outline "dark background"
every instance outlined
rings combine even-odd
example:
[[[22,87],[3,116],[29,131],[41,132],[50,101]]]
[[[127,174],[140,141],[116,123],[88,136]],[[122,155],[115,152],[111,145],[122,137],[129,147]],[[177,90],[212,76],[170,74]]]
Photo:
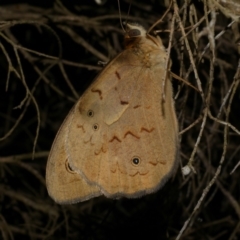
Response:
[[[181,131],[199,119],[198,123],[180,136],[181,145],[180,164],[177,172],[159,192],[137,199],[126,199],[114,200],[101,197],[77,204],[60,206],[48,196],[45,184],[45,171],[48,154],[57,131],[72,106],[102,68],[98,61],[107,62],[123,49],[124,36],[119,19],[119,9],[117,1],[107,0],[101,6],[94,1],[38,1],[1,1],[0,10],[0,127],[0,219],[1,238],[6,239],[176,239],[188,218],[191,219],[180,239],[240,239],[240,193],[239,168],[230,174],[239,161],[240,142],[239,137],[240,121],[238,60],[238,23],[234,29],[226,27],[232,21],[217,10],[215,27],[211,30],[215,35],[224,30],[226,32],[215,41],[215,61],[209,47],[200,58],[209,41],[208,29],[214,16],[210,14],[187,37],[205,97],[202,99],[199,92],[173,78],[174,95],[178,93],[175,105]],[[121,1],[121,11],[122,19],[137,22],[147,28],[162,17],[167,8],[162,1],[133,1],[128,15],[129,1]],[[182,34],[177,20],[175,27],[173,45],[171,52],[172,72],[197,86],[190,59],[185,42],[181,40]],[[204,17],[204,6],[209,9],[202,1],[178,1],[179,13],[186,32]],[[169,32],[173,12],[173,8],[161,24],[157,25],[154,29],[166,31],[160,34],[167,48],[169,37]],[[191,172],[188,176],[182,176],[181,167],[187,164],[198,138],[200,139],[193,163],[196,173]],[[13,72],[10,73],[8,87],[6,91],[9,68],[11,64],[19,74],[22,68],[26,83]],[[15,53],[13,43],[45,55],[40,55],[18,48],[19,62]],[[211,119],[209,114],[204,120],[204,109],[209,110],[216,119]],[[34,102],[28,94],[26,100],[26,86],[33,92]],[[59,58],[62,62],[68,81],[59,65]],[[197,19],[191,20],[191,13],[195,11]],[[32,161],[32,153],[35,148],[35,157]],[[217,169],[221,170],[215,179]],[[199,208],[194,210],[200,200]],[[12,62],[7,61],[7,54]]]

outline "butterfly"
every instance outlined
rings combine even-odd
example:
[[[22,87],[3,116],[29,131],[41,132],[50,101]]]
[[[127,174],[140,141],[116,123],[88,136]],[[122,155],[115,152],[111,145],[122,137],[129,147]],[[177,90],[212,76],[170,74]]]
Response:
[[[178,141],[178,124],[175,112],[171,81],[168,73],[164,90],[162,88],[162,78],[166,70],[167,53],[160,38],[148,34],[144,28],[138,24],[126,23],[125,49],[111,61],[107,65],[79,99],[66,118],[56,136],[49,155],[46,171],[46,182],[49,195],[58,203],[63,204],[81,202],[97,196],[104,195],[109,198],[137,198],[156,191],[163,185],[177,167]],[[163,90],[165,94],[165,101],[162,97]]]

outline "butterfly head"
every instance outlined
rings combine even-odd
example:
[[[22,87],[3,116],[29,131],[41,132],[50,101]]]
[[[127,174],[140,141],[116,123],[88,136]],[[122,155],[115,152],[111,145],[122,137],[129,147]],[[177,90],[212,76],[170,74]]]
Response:
[[[146,35],[146,30],[140,25],[136,23],[127,23],[126,26],[126,31],[125,38],[132,38],[145,37]]]
[[[146,33],[147,33],[145,29],[140,25],[136,23],[128,23],[126,24],[125,41],[125,48],[130,48],[141,40],[142,38],[146,37]]]

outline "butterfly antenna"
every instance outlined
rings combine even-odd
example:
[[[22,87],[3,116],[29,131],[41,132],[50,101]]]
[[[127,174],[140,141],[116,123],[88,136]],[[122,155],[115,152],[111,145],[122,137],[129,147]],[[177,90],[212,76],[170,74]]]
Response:
[[[132,1],[130,1],[130,2],[127,15],[129,19],[130,14],[131,6]],[[126,21],[127,24],[128,20],[128,18]]]
[[[126,31],[122,23],[121,9],[120,6],[120,0],[118,0],[118,4],[119,14],[120,24],[124,32],[126,32]]]

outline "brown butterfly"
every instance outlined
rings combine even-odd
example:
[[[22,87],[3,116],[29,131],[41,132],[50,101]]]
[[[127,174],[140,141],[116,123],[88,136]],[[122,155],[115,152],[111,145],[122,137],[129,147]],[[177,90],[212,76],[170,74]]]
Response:
[[[162,100],[162,76],[164,76],[167,58],[167,54],[160,38],[149,35],[143,27],[135,24],[128,24],[125,37],[126,43],[125,49],[108,64],[93,83],[85,92],[75,105],[66,118],[60,129],[52,146],[47,165],[46,178],[48,193],[57,203],[74,203],[87,200],[100,195],[104,195],[110,198],[117,198],[122,197],[135,198],[157,191],[167,180],[177,165],[178,139],[178,125],[175,112],[170,77],[168,76],[165,86],[165,101]]]

